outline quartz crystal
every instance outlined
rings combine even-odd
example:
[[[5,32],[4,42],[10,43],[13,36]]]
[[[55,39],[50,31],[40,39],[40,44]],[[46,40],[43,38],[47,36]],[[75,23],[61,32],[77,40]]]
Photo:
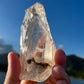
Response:
[[[51,35],[48,23],[46,17],[45,11],[43,5],[39,3],[36,3],[25,11],[26,12],[24,18],[21,28],[20,46],[20,60],[21,68],[20,79],[22,80],[26,79],[24,80],[30,80],[34,81],[41,82],[47,79],[52,73],[52,68],[54,65],[54,58],[55,50],[56,50],[54,42]]]

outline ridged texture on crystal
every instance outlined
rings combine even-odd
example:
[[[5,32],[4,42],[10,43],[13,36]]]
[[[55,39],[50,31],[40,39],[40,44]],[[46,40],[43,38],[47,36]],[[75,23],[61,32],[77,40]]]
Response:
[[[37,3],[31,7],[30,8],[26,10],[26,13],[21,27],[21,31],[20,46],[20,56],[21,70],[20,79],[22,80],[26,79],[24,80],[30,80],[34,81],[41,82],[45,80],[50,76],[52,72],[52,68],[54,64],[54,54],[56,49],[55,46],[54,42],[51,35],[48,23],[46,17],[45,11],[43,5],[39,3]]]

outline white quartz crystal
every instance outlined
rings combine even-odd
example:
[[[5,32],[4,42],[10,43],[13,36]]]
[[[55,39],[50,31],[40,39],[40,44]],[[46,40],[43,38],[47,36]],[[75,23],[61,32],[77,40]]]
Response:
[[[26,79],[24,80],[30,80],[34,81],[41,82],[47,79],[52,73],[52,68],[54,65],[54,58],[55,50],[56,50],[54,42],[51,35],[48,23],[46,17],[45,11],[43,5],[39,3],[37,3],[32,6],[33,7],[28,8],[25,12],[26,12],[21,28],[20,46],[20,56],[21,70],[20,79],[22,80]]]

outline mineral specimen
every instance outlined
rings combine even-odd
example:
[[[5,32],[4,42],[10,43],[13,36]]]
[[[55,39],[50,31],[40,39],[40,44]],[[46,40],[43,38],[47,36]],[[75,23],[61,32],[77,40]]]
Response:
[[[39,3],[37,3],[31,7],[30,8],[26,10],[26,12],[21,28],[20,46],[20,56],[21,70],[20,79],[22,80],[26,79],[24,80],[30,80],[34,81],[41,82],[45,80],[50,76],[52,72],[52,68],[54,64],[54,54],[56,49],[55,46],[54,42],[51,35],[48,23],[46,17],[45,11],[43,5]]]

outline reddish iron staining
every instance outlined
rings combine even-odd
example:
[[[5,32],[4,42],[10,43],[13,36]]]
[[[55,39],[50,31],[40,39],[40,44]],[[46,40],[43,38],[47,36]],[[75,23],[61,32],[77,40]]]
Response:
[[[33,54],[33,56],[40,57],[42,56],[42,52],[38,52],[38,50],[36,49]]]
[[[42,36],[39,41],[38,44],[39,49],[40,48],[44,46],[41,46],[41,45],[45,39],[45,36]]]
[[[36,56],[41,58],[42,56],[42,52],[37,52]]]

